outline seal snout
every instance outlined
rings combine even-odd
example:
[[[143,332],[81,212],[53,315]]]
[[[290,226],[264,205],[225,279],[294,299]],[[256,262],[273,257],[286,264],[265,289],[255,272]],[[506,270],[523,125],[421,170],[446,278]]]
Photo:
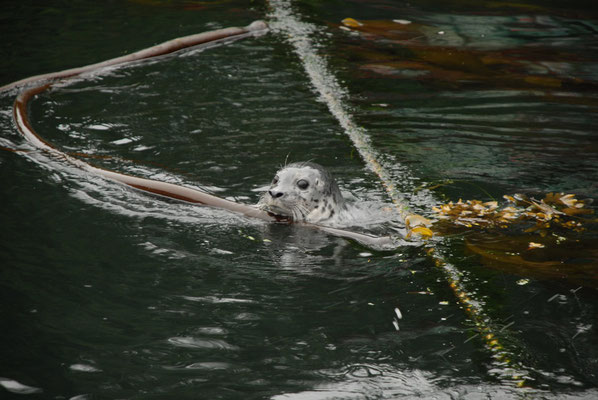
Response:
[[[280,191],[276,191],[270,190],[268,192],[272,198],[279,198],[284,196],[284,193]]]

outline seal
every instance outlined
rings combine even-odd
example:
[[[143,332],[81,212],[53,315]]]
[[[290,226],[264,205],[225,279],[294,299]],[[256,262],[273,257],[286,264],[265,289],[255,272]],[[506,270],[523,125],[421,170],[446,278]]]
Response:
[[[268,191],[264,193],[257,204],[258,208],[272,214],[288,218],[295,222],[321,223],[339,215],[341,211],[346,210],[346,205],[338,186],[331,174],[321,165],[311,162],[295,162],[285,166],[277,172]]]

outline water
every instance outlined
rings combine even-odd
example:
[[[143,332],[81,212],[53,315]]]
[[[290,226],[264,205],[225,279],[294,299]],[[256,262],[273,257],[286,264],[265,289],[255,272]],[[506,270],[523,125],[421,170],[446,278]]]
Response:
[[[265,398],[479,398],[548,397],[593,398],[597,395],[596,290],[596,227],[587,222],[585,232],[552,231],[545,237],[554,239],[541,254],[521,251],[522,262],[504,255],[521,244],[546,239],[517,229],[506,232],[461,231],[442,245],[449,261],[467,276],[467,287],[490,319],[487,324],[529,378],[527,388],[515,388],[513,380],[498,380],[492,355],[440,271],[420,246],[382,253],[301,227],[270,225],[215,210],[166,201],[108,183],[39,152],[18,153],[0,150],[2,215],[0,270],[1,275],[0,398]],[[412,204],[463,199],[488,200],[521,191],[540,198],[549,191],[568,191],[582,198],[598,198],[596,136],[596,13],[579,5],[496,4],[357,2],[339,4],[297,3],[292,12],[319,28],[313,44],[347,93],[343,100],[352,119],[370,135],[373,150],[393,178],[408,172],[411,182],[395,182]],[[84,153],[88,161],[110,168],[205,189],[224,197],[253,204],[284,160],[313,160],[329,168],[346,194],[376,205],[390,202],[376,174],[367,168],[343,130],[315,90],[287,39],[275,33],[212,49],[108,71],[45,93],[31,104],[31,118],[40,134],[66,152]],[[229,26],[243,26],[272,12],[266,4],[235,2],[133,2],[101,4],[80,0],[67,6],[40,7],[31,1],[2,9],[2,84],[31,75],[99,61],[181,35]],[[0,95],[0,146],[31,151],[10,120],[13,94]],[[360,28],[339,28],[347,16],[364,23]],[[418,187],[435,187],[422,194]]]

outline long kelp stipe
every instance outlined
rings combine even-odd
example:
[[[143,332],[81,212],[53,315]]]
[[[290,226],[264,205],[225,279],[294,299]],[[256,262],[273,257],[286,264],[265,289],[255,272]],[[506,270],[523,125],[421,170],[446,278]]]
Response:
[[[47,152],[86,171],[142,191],[178,200],[227,210],[250,217],[272,222],[290,222],[286,219],[263,211],[253,206],[226,200],[198,190],[174,184],[130,175],[97,167],[61,151],[40,136],[34,129],[28,118],[28,104],[37,95],[49,89],[55,83],[60,82],[105,68],[117,66],[174,53],[181,50],[203,46],[212,46],[222,43],[260,35],[266,33],[269,27],[262,21],[257,21],[244,28],[229,28],[197,34],[175,39],[120,57],[82,67],[30,77],[2,87],[0,91],[15,89],[25,85],[29,87],[19,93],[14,103],[13,114],[17,128],[30,143]],[[301,223],[302,226],[323,230],[333,235],[356,241],[366,246],[381,250],[389,250],[397,247],[397,241],[389,237],[379,237],[333,228]]]
[[[42,82],[49,82],[71,78],[112,66],[121,65],[137,61],[171,54],[184,49],[188,49],[193,47],[215,45],[222,42],[232,41],[264,34],[268,29],[267,25],[262,21],[256,21],[245,27],[233,27],[200,33],[177,38],[122,56],[85,66],[29,77],[0,87],[0,91],[4,91],[35,83],[37,86]]]
[[[34,97],[50,88],[55,83],[64,81],[94,71],[106,68],[170,54],[188,48],[201,46],[214,45],[220,42],[236,40],[265,33],[268,25],[261,21],[257,21],[244,28],[229,28],[197,34],[175,39],[120,57],[82,67],[30,77],[2,87],[0,90],[8,90],[25,85],[30,87],[20,92],[15,101],[13,110],[15,122],[19,130],[27,140],[39,148],[63,159],[85,170],[111,180],[145,191],[179,200],[222,208],[253,217],[268,220],[274,220],[271,216],[253,207],[223,199],[197,190],[168,183],[154,180],[136,177],[97,167],[64,153],[42,138],[34,129],[28,118],[28,104]]]
[[[270,0],[271,12],[271,26],[274,31],[282,34],[298,56],[316,91],[331,113],[337,120],[370,170],[378,176],[401,218],[407,222],[411,213],[410,209],[415,206],[437,204],[430,193],[420,194],[418,199],[410,199],[398,189],[396,182],[404,182],[403,189],[407,186],[407,192],[413,192],[408,186],[415,180],[408,170],[400,165],[393,165],[394,176],[383,164],[381,156],[371,144],[369,136],[365,130],[354,122],[345,102],[346,90],[342,88],[328,66],[325,58],[319,55],[313,37],[319,31],[316,26],[303,20],[293,9],[290,0]],[[432,257],[435,264],[444,274],[448,284],[477,330],[494,361],[490,373],[507,382],[512,382],[519,386],[524,386],[526,370],[516,359],[517,357],[501,344],[501,335],[494,331],[492,321],[484,309],[484,302],[467,289],[467,277],[453,265],[447,261],[441,250],[442,238],[435,238],[428,242],[428,255]],[[504,327],[499,333],[506,334]]]

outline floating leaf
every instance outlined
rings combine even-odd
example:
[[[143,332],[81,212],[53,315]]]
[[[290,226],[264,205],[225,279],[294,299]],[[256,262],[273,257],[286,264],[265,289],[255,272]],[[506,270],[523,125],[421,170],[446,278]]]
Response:
[[[582,215],[592,214],[594,210],[589,209],[579,208],[566,208],[562,210],[562,212],[569,216]]]
[[[530,242],[528,248],[528,250],[540,248],[544,248],[546,246],[543,244],[534,242]]]
[[[356,20],[352,18],[346,18],[341,21],[343,25],[347,26],[348,27],[356,28],[362,26],[363,24]]]
[[[411,228],[419,226],[429,226],[431,225],[431,221],[417,214],[410,214],[412,215],[408,215],[405,219],[405,223],[407,226],[407,228]]]
[[[498,202],[496,201],[489,201],[491,202],[487,202],[483,203],[484,206],[492,210],[496,209],[498,206]]]
[[[420,236],[424,239],[428,239],[428,238],[433,236],[434,234],[430,229],[426,227],[419,226],[410,230],[407,236],[409,237],[415,234]]]

